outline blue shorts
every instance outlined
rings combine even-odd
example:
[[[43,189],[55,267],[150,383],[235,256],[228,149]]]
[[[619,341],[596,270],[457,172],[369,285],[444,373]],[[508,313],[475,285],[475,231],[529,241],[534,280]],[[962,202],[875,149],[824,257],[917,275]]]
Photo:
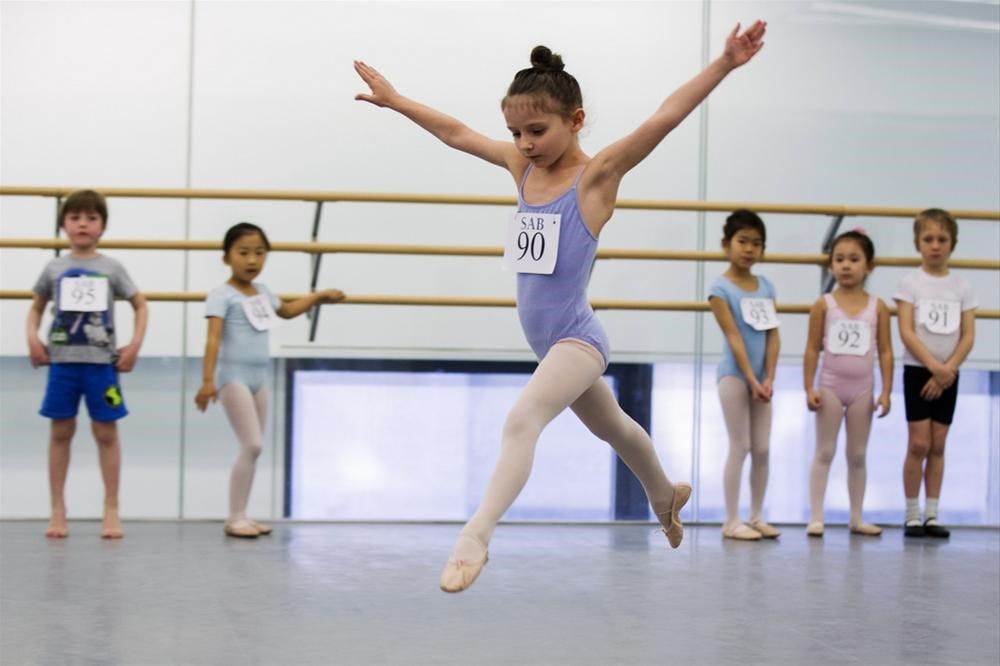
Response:
[[[120,419],[128,414],[118,380],[118,374],[115,368],[109,364],[69,363],[50,365],[45,395],[39,413],[43,416],[52,419],[66,419],[75,418],[77,414],[81,395],[85,398],[91,420],[101,422],[110,422]]]

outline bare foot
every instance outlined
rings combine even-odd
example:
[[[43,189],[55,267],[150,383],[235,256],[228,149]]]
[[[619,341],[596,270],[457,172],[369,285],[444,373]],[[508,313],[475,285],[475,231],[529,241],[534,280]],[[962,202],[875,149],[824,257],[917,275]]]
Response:
[[[65,538],[69,535],[65,510],[53,510],[45,535],[48,538]]]
[[[101,539],[120,539],[124,536],[117,510],[106,508],[101,531]]]

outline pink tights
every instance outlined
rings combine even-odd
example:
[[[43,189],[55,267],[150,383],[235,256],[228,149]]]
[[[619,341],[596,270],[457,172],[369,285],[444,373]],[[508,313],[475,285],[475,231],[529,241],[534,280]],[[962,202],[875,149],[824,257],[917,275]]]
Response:
[[[821,404],[816,413],[816,449],[810,476],[811,523],[823,523],[823,505],[830,467],[835,453],[841,421],[846,421],[846,452],[848,471],[848,490],[850,505],[850,524],[855,527],[862,525],[862,508],[866,483],[866,451],[874,408],[872,390],[867,391],[856,397],[850,404],[845,406],[831,389],[821,386],[819,390]]]

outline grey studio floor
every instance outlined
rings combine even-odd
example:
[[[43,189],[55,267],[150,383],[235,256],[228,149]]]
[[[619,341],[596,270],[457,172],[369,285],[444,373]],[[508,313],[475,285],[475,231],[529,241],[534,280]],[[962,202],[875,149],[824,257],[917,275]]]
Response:
[[[491,560],[474,586],[459,596],[437,590],[438,573],[458,529],[456,525],[278,523],[272,536],[249,541],[223,537],[220,522],[127,522],[124,541],[100,541],[97,522],[72,522],[68,540],[45,540],[42,521],[0,521],[0,664],[22,664],[668,664],[997,664],[1000,660],[1000,531],[978,529],[956,530],[950,541],[905,540],[898,529],[888,529],[880,539],[851,536],[843,529],[828,529],[824,539],[808,539],[800,527],[789,527],[778,542],[741,543],[721,540],[717,526],[689,527],[683,546],[673,552],[652,525],[500,525],[491,547]]]

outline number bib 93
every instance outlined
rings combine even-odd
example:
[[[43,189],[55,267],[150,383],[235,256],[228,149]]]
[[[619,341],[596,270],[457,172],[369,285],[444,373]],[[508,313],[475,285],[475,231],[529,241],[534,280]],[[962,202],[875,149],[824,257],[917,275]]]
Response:
[[[859,356],[865,356],[871,347],[871,326],[867,322],[844,319],[840,319],[833,322],[828,328],[826,344],[827,351],[833,354]]]
[[[515,212],[508,226],[504,250],[503,263],[505,268],[521,273],[552,274],[555,268],[558,250],[561,221],[561,215],[552,213],[535,213]]]
[[[242,306],[247,319],[254,328],[259,331],[266,331],[273,327],[277,322],[277,315],[268,299],[262,293],[242,300]]]
[[[741,313],[744,321],[754,329],[758,331],[764,331],[777,328],[779,324],[773,299],[763,298],[744,298],[740,300]]]
[[[960,309],[960,303],[956,301],[922,300],[917,303],[918,323],[923,324],[928,331],[935,334],[945,335],[953,333],[959,328],[961,316]]]
[[[58,308],[63,311],[76,312],[103,312],[108,310],[108,298],[109,286],[107,277],[97,276],[82,276],[78,277],[65,277],[60,280]]]

